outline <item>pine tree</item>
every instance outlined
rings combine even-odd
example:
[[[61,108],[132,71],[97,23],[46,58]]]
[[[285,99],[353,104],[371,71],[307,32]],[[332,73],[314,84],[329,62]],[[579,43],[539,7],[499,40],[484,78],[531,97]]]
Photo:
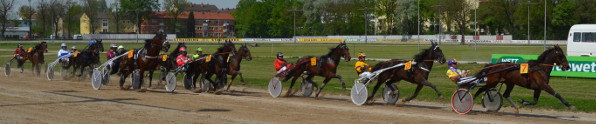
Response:
[[[188,35],[186,36],[191,37],[195,37],[195,27],[194,12],[191,11],[188,17],[187,22],[187,29]]]

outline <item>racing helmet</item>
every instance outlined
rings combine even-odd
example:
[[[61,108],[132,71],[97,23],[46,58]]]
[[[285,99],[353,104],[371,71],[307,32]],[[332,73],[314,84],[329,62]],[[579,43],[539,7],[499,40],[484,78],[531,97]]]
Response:
[[[116,48],[118,46],[116,44],[112,44],[111,43],[110,48]]]
[[[117,49],[123,49],[124,48],[123,45],[121,45],[117,47],[119,48]]]
[[[366,54],[362,52],[361,51],[358,55],[358,58],[362,57],[366,57]]]
[[[448,61],[448,65],[451,66],[453,64],[457,64],[457,60],[454,58],[453,58]]]
[[[204,50],[200,47],[199,47],[195,50],[200,51],[202,52]]]
[[[23,45],[19,43],[18,45],[19,49],[21,47],[23,47]]]
[[[283,57],[284,56],[282,52],[278,52],[276,55],[277,57],[281,57],[279,56]]]
[[[62,43],[61,46],[62,47],[67,47],[66,43]]]
[[[77,49],[76,46],[72,46],[71,49],[76,50]]]
[[[185,47],[181,47],[179,50],[179,52],[186,52],[186,48]]]

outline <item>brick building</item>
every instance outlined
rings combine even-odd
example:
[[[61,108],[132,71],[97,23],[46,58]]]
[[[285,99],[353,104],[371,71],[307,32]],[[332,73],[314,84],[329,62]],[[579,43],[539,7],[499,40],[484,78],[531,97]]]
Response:
[[[200,37],[235,37],[234,27],[236,22],[234,17],[230,13],[212,12],[194,12],[195,30],[195,36]],[[167,31],[166,21],[169,19],[174,18],[166,15],[166,12],[156,12],[141,24],[141,34],[149,34],[162,31]],[[190,12],[184,12],[177,18],[181,24],[180,28],[186,29],[186,25],[189,13]]]

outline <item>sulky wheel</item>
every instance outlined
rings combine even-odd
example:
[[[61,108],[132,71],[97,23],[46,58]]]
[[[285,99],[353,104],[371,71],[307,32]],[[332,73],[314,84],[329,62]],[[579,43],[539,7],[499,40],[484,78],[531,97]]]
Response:
[[[140,83],[142,79],[140,77],[139,70],[134,70],[132,73],[132,77],[131,81],[133,89],[136,90],[140,89],[141,88],[141,84]]]
[[[5,76],[9,76],[11,72],[10,63],[6,63],[5,68]]]
[[[101,88],[102,76],[102,72],[98,69],[93,69],[91,80],[92,85],[93,89],[98,90]]]
[[[268,86],[268,90],[271,96],[275,98],[279,97],[281,93],[283,88],[281,82],[278,77],[273,77],[270,81]]]
[[[46,74],[47,75],[47,79],[51,81],[54,77],[54,67],[52,66],[48,66]]]
[[[189,74],[185,74],[183,78],[183,82],[184,86],[185,89],[190,90],[193,88],[193,75]]]
[[[391,84],[390,85],[395,91],[392,91],[390,87],[389,86],[389,85],[385,85],[384,89],[383,90],[383,98],[386,103],[392,105],[394,105],[397,101],[399,97],[399,92],[398,87],[394,84],[393,83]]]
[[[202,90],[202,92],[207,92],[212,89],[212,83],[208,80],[204,78],[206,77],[202,76],[202,78],[200,80],[200,86]]]
[[[486,110],[494,112],[498,112],[502,106],[503,105],[503,101],[502,96],[500,92],[494,89],[493,89],[486,91],[482,98],[482,104],[483,106]]]
[[[350,95],[353,103],[360,106],[361,105],[363,105],[366,101],[368,96],[368,91],[367,86],[361,83],[357,83],[358,78],[357,80],[356,78],[354,86],[351,88],[351,92]]]
[[[102,77],[101,84],[104,85],[108,85],[110,77],[110,74],[109,74],[111,70],[106,68],[102,71]]]
[[[305,97],[310,97],[312,94],[314,89],[313,86],[313,82],[309,81],[305,79],[304,78],[301,84],[301,88],[300,86],[302,94]]]
[[[451,100],[452,108],[456,113],[461,114],[465,114],[471,111],[472,108],[474,104],[473,103],[473,96],[465,89],[459,89],[453,93]]]
[[[165,89],[169,92],[173,92],[176,88],[176,77],[175,73],[171,72],[169,72],[166,76],[166,82]]]

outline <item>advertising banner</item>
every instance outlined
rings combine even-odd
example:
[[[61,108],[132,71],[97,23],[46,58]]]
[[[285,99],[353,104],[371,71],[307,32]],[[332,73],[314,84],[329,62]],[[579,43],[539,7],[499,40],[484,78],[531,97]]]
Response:
[[[551,76],[577,77],[596,78],[596,57],[592,57],[570,56],[566,56],[567,59],[570,65],[570,69],[567,71],[562,71],[560,67],[554,67]],[[496,63],[506,62],[519,63],[524,63],[529,60],[536,60],[538,57],[538,55],[531,55],[509,54],[493,54],[492,56],[491,63],[495,64]]]

